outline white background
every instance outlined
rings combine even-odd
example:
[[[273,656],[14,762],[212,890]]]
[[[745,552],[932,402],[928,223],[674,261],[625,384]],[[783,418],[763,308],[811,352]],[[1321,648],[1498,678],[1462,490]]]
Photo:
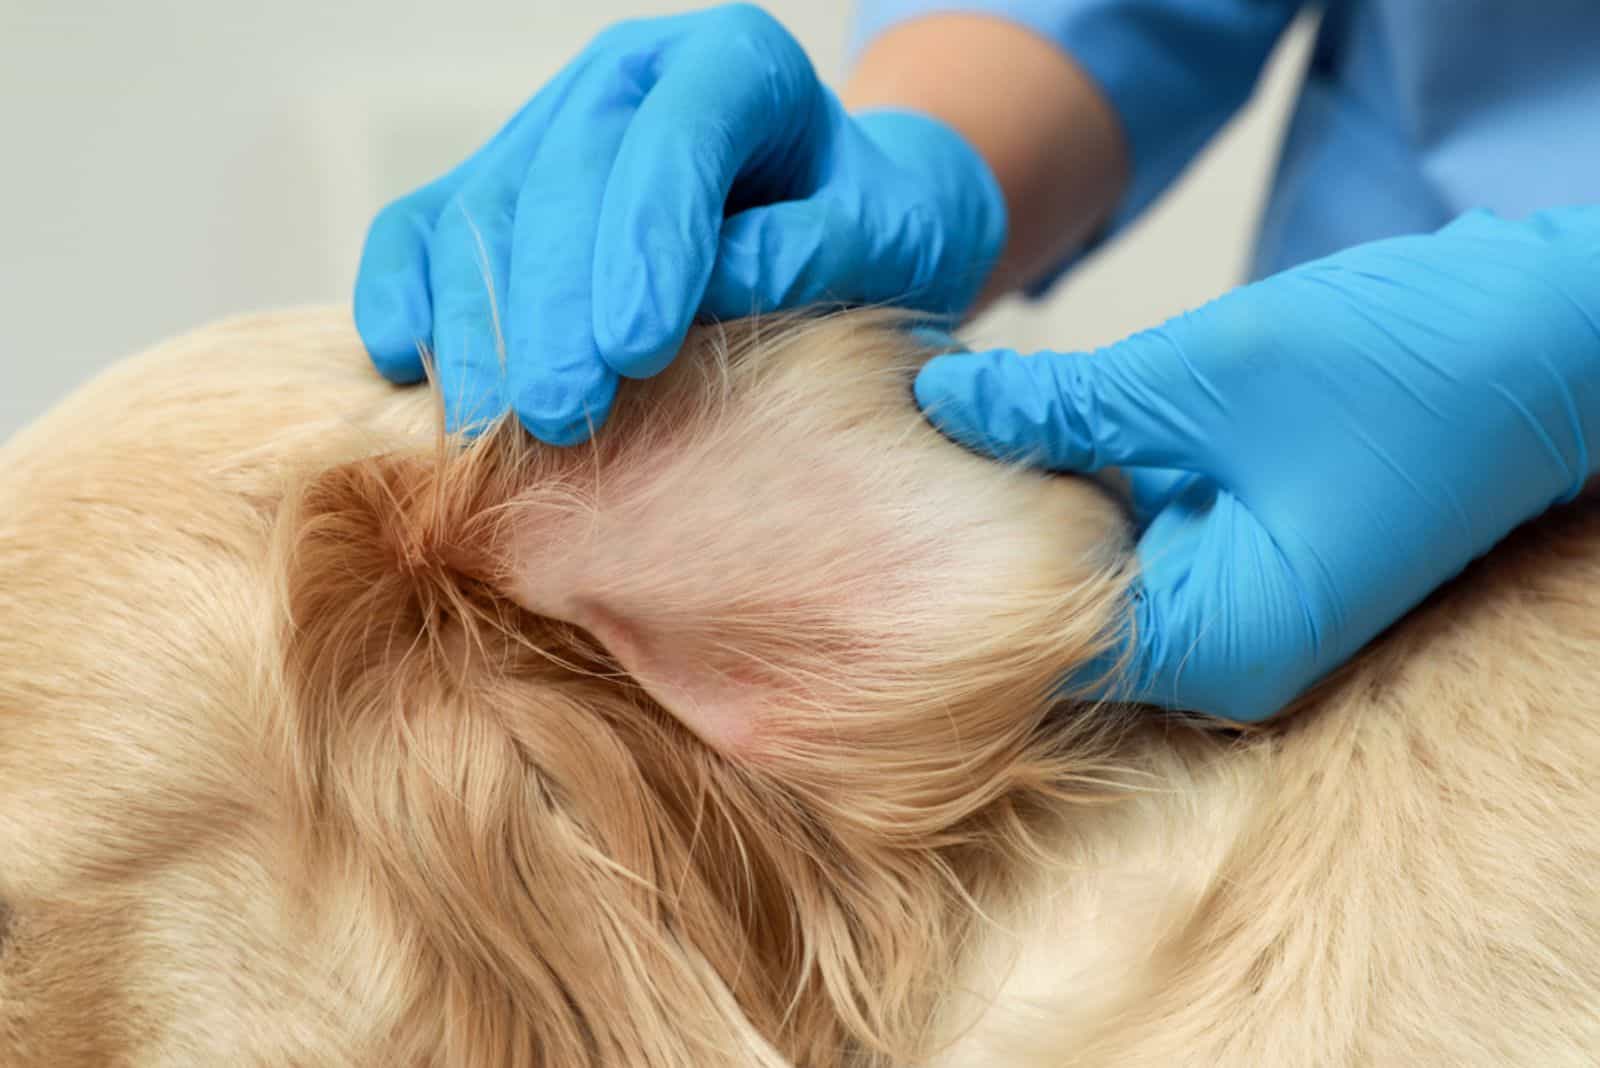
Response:
[[[373,0],[0,0],[0,313],[0,439],[107,363],[168,335],[229,313],[301,303],[347,300],[367,219],[383,202],[425,181],[466,155],[601,27],[620,17],[682,10],[688,5],[657,0],[442,0],[413,4]],[[1002,306],[975,326],[974,339],[1021,348],[1072,348],[1106,342],[1220,293],[1241,277],[1284,116],[1308,48],[1303,25],[1279,52],[1253,104],[1180,185],[1128,237],[1033,307]],[[768,6],[802,39],[826,77],[837,80],[844,69],[850,0],[769,0]]]

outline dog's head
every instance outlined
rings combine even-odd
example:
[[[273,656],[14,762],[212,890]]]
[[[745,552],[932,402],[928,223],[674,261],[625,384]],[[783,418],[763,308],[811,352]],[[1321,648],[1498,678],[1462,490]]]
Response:
[[[1003,870],[1045,802],[1093,790],[1112,742],[1103,718],[1055,701],[1062,673],[1103,650],[1116,620],[1125,550],[1116,506],[1088,484],[996,467],[941,439],[913,408],[908,380],[925,352],[892,318],[860,314],[702,330],[662,378],[632,386],[592,447],[548,450],[506,426],[467,444],[438,438],[428,396],[377,384],[342,324],[308,317],[252,320],[190,337],[109,375],[0,452],[0,1054],[18,1066],[125,1063],[825,1065],[913,1051],[926,1033],[984,880]]]

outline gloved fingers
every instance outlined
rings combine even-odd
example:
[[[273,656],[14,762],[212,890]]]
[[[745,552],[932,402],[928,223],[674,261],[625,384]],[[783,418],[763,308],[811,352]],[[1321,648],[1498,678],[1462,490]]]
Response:
[[[1197,479],[1202,477],[1191,472],[1177,469],[1128,467],[1121,470],[1126,481],[1128,505],[1139,530],[1143,531],[1156,515],[1163,511]]]
[[[741,176],[777,183],[761,194],[771,200],[796,191],[782,187],[807,171],[825,97],[803,51],[777,22],[755,8],[739,5],[704,13],[693,32],[672,43],[662,55],[660,79],[650,89],[620,145],[606,187],[594,244],[594,335],[603,359],[620,375],[645,378],[662,370],[676,353],[698,308],[712,270],[730,191]]]
[[[449,242],[435,243],[437,224],[454,197],[472,182],[501,169],[520,173],[538,140],[553,94],[563,80],[560,76],[553,85],[530,100],[489,141],[447,174],[386,206],[375,219],[367,235],[356,280],[354,310],[357,329],[378,371],[399,385],[422,381],[425,372],[421,351],[424,346],[439,347],[434,335],[435,317],[431,255],[445,253]],[[453,264],[447,275],[459,273]]]
[[[429,272],[428,245],[442,208],[461,185],[463,170],[458,170],[386,206],[374,219],[366,238],[357,275],[354,299],[354,319],[359,334],[378,372],[397,384],[413,384],[425,378],[422,348],[432,344],[433,320]]]
[[[1007,350],[937,356],[923,367],[913,387],[919,405],[940,430],[966,447],[1000,458],[1060,470],[1094,471],[1110,465],[1206,470],[1209,451],[1204,416],[1215,406],[1201,380],[1185,373],[1181,354],[1151,352],[1168,346],[1158,332],[1147,332],[1092,355],[1043,352],[1029,357]]]
[[[446,405],[446,426],[453,431],[479,427],[504,412],[507,406],[506,371],[523,361],[507,350],[516,323],[510,301],[516,270],[512,255],[529,258],[549,250],[540,240],[525,245],[515,228],[519,204],[535,158],[574,99],[588,98],[617,81],[618,49],[628,41],[643,50],[659,31],[647,21],[614,26],[525,105],[464,167],[467,177],[443,208],[428,248],[437,374]]]
[[[504,410],[502,383],[504,347],[501,316],[507,305],[507,270],[512,244],[512,218],[515,190],[504,171],[492,170],[473,179],[445,205],[429,246],[429,278],[433,301],[435,372],[445,405],[446,426],[450,432],[479,430]]]
[[[1219,576],[1217,545],[1234,531],[1238,504],[1207,480],[1175,471],[1180,477],[1171,480],[1155,479],[1145,489],[1170,494],[1166,506],[1156,513],[1139,540],[1137,550],[1139,569],[1129,585],[1124,614],[1107,650],[1071,673],[1062,687],[1070,695],[1092,699],[1147,704],[1169,709],[1220,712],[1214,669],[1218,647],[1227,648],[1226,627],[1213,617],[1222,601],[1211,585]]]
[[[845,200],[826,192],[810,198],[751,209],[729,218],[722,227],[715,260],[699,309],[712,318],[731,318],[815,304],[867,300],[856,283],[862,261],[870,258],[859,213]]]
[[[354,313],[357,329],[379,372],[398,384],[411,384],[423,380],[422,346],[435,346],[430,254],[439,220],[452,199],[471,182],[500,170],[520,174],[526,167],[554,105],[573,76],[569,70],[528,101],[492,138],[449,173],[386,206],[374,220],[365,243],[355,284]]]
[[[606,418],[618,388],[617,374],[603,359],[594,335],[595,268],[601,207],[619,148],[628,130],[639,121],[638,106],[650,90],[658,57],[647,50],[595,63],[573,82],[542,136],[517,199],[510,267],[508,399],[527,431],[556,446],[584,442]]]
[[[633,20],[612,26],[578,59],[526,103],[488,141],[449,173],[386,206],[375,219],[366,238],[355,287],[354,312],[358,331],[379,372],[399,384],[419,383],[425,374],[421,348],[438,345],[433,335],[435,316],[430,255],[438,222],[453,198],[472,181],[499,170],[520,177],[568,86],[588,67],[604,62],[595,53],[664,37],[679,19]],[[444,274],[470,276],[453,266]],[[458,357],[452,356],[452,367],[460,366]]]
[[[1320,673],[1315,664],[1321,617],[1307,601],[1305,582],[1291,564],[1280,541],[1238,497],[1204,476],[1186,479],[1140,535],[1137,547],[1139,570],[1135,616],[1143,673],[1126,679],[1137,700],[1167,708],[1189,710],[1241,722],[1259,722],[1272,716]]]
[[[1152,692],[1162,689],[1159,685],[1151,686],[1156,667],[1152,661],[1152,650],[1161,648],[1164,642],[1157,635],[1162,620],[1153,616],[1142,576],[1136,576],[1129,587],[1124,615],[1112,634],[1109,643],[1099,655],[1079,665],[1064,678],[1060,686],[1061,695],[1077,700],[1122,703],[1163,703],[1152,699]]]
[[[1006,239],[1007,215],[1004,196],[992,170],[964,136],[944,122],[923,114],[896,110],[877,110],[855,116],[849,132],[862,140],[851,144],[849,175],[862,192],[863,216],[874,243],[871,278],[879,282],[872,298],[943,314],[958,314],[969,307],[987,279]]]
[[[1198,707],[1210,711],[1210,669],[1217,645],[1228,645],[1213,616],[1222,600],[1214,587],[1219,581],[1226,585],[1225,565],[1232,540],[1251,521],[1236,500],[1209,480],[1183,471],[1131,468],[1126,470],[1136,511],[1146,510],[1136,548],[1138,570],[1129,585],[1126,609],[1113,643],[1102,655],[1073,673],[1068,688],[1099,699],[1150,704],[1169,709],[1192,709]]]

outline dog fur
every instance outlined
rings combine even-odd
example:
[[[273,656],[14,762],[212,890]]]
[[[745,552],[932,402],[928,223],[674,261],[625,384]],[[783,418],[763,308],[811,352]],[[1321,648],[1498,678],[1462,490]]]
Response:
[[[238,320],[192,334],[117,367],[0,449],[0,1000],[0,1065],[582,1065],[1584,1065],[1600,1057],[1600,665],[1600,510],[1585,498],[1520,532],[1273,724],[1246,733],[1063,697],[1056,681],[1107,649],[1132,565],[1125,519],[1112,496],[1090,482],[998,467],[943,441],[913,409],[907,384],[924,352],[889,314],[752,321],[698,331],[668,375],[631,386],[593,447],[555,451],[503,426],[468,444],[442,438],[433,397],[380,382],[341,313],[304,311]]]

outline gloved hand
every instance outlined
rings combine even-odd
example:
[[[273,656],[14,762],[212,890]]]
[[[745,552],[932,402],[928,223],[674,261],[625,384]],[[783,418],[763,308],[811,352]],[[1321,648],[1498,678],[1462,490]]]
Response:
[[[606,418],[620,376],[650,377],[671,362],[695,314],[731,317],[819,302],[892,302],[938,314],[960,313],[972,301],[1004,242],[1004,204],[988,165],[960,136],[934,119],[906,112],[874,112],[852,117],[819,81],[800,46],[775,20],[751,5],[733,5],[687,15],[622,23],[603,33],[481,150],[446,176],[384,208],[370,228],[356,285],[354,317],[378,370],[399,383],[423,378],[418,342],[431,345],[452,429],[481,423],[511,406],[531,433],[555,445],[581,442]]]
[[[1130,672],[1119,682],[1102,680],[1109,695],[1251,721],[1268,717],[1344,660],[1520,523],[1577,494],[1598,463],[1592,450],[1600,441],[1600,206],[1551,211],[1520,223],[1472,213],[1437,233],[1363,245],[1260,282],[1091,355],[996,352],[936,357],[915,383],[919,404],[946,434],[981,451],[1072,471],[1128,464],[1140,533]]]

